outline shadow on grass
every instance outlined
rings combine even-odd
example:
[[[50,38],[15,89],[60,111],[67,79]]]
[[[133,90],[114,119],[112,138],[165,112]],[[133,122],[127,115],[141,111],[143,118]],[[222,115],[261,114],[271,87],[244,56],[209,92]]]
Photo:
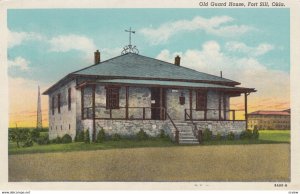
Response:
[[[282,144],[291,143],[288,141],[279,141],[256,139],[234,140],[216,140],[206,141],[201,144],[176,144],[167,139],[154,139],[138,141],[139,140],[132,140],[125,139],[117,141],[105,141],[101,143],[92,143],[88,144],[81,142],[75,142],[67,144],[57,144],[39,145],[35,144],[34,146],[25,148],[17,148],[14,143],[9,143],[9,155],[22,154],[42,153],[61,152],[84,151],[104,150],[113,149],[137,148],[154,147],[173,147],[178,146],[176,147],[189,146],[201,146],[224,145],[239,145],[262,144]]]
[[[242,145],[259,144],[282,144],[291,143],[288,141],[279,141],[267,140],[251,139],[248,139],[244,140],[226,140],[214,141],[214,140],[203,142],[202,145]]]

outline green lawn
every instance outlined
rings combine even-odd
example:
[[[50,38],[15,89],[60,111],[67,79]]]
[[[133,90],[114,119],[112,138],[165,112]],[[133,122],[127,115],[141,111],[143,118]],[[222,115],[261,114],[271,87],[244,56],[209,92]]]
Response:
[[[290,142],[290,130],[261,130],[259,131],[260,135],[259,139],[262,140],[267,141],[284,142],[282,143]]]
[[[290,130],[260,130],[259,133],[259,139],[255,140],[255,139],[238,140],[230,141],[226,140],[218,141],[211,141],[203,142],[204,145],[239,145],[252,144],[263,144],[282,143],[290,143]]]
[[[141,141],[135,140],[127,140],[123,139],[118,141],[106,141],[102,143],[96,143],[86,144],[82,142],[78,142],[67,144],[60,144],[40,145],[34,144],[34,146],[25,148],[17,148],[16,143],[9,143],[9,155],[16,154],[36,153],[55,152],[62,152],[92,150],[100,150],[118,148],[123,148],[156,147],[160,147],[183,146],[187,145],[177,145],[173,143],[168,140],[160,139],[153,139]],[[257,144],[284,143],[290,143],[290,130],[263,130],[258,132],[260,132],[259,139],[255,140],[253,139],[247,140],[235,140],[231,141],[227,140],[215,141],[210,141],[204,142],[200,146],[207,145],[234,145]],[[195,144],[190,146],[198,146],[200,145]]]
[[[81,142],[77,142],[66,144],[55,144],[43,145],[33,144],[35,145],[31,147],[21,148],[17,148],[16,144],[14,143],[9,143],[9,154],[13,154],[34,153],[55,152],[62,152],[86,150],[112,149],[113,148],[124,148],[145,147],[162,147],[175,146],[175,144],[170,141],[161,139],[146,140],[142,141],[134,140],[128,140],[122,139],[124,140],[114,141],[106,141],[102,143],[92,143],[88,144]]]

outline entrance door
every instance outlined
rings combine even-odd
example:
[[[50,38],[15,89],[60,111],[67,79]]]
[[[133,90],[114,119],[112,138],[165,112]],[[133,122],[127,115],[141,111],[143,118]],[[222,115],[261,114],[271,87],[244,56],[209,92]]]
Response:
[[[165,90],[160,88],[151,88],[151,119],[154,120],[160,120],[164,118],[163,111],[161,114],[161,111],[160,106],[165,107]]]

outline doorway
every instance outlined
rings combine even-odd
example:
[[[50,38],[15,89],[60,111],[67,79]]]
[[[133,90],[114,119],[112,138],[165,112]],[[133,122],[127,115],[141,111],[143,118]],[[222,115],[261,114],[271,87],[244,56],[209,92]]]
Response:
[[[162,111],[160,107],[164,107],[165,109],[165,89],[161,88],[151,88],[151,119],[154,120],[163,120],[165,118],[164,111]]]

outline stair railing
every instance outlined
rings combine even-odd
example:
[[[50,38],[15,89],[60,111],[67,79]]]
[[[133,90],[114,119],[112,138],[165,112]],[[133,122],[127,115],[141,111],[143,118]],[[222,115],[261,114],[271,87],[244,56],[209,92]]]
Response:
[[[177,127],[170,116],[165,109],[165,114],[166,116],[171,122],[175,129],[175,141],[178,145],[179,143],[179,131]]]
[[[186,108],[185,110],[185,119],[186,117],[187,116],[193,125],[194,126],[193,133],[194,135],[198,140],[200,144],[202,141],[202,131],[200,130],[198,130],[196,123],[195,124],[191,116],[187,113]]]

